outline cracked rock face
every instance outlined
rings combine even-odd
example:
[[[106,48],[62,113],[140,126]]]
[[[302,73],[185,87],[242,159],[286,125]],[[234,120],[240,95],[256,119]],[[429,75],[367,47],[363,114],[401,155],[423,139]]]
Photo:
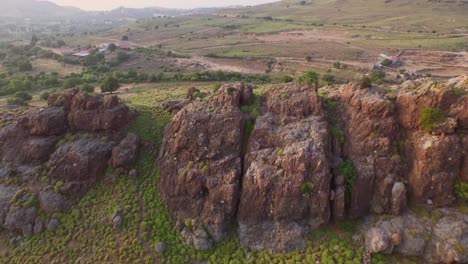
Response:
[[[240,180],[242,173],[242,150],[245,120],[244,115],[239,109],[244,89],[252,89],[240,84],[223,87],[216,96],[208,102],[193,102],[177,113],[166,129],[164,141],[161,150],[161,191],[165,202],[168,206],[171,213],[181,227],[189,222],[192,228],[206,228],[210,237],[217,241],[221,240],[225,235],[227,227],[234,222],[240,190]],[[200,247],[205,248],[206,243],[202,243]],[[191,240],[193,244],[198,240]]]
[[[466,148],[468,140],[460,131],[466,129],[467,97],[454,92],[467,83],[465,76],[450,86],[416,81],[399,86],[396,98],[388,97],[385,90],[378,87],[360,89],[359,85],[351,84],[326,89],[322,99],[311,86],[296,84],[279,85],[270,89],[261,98],[260,116],[256,118],[251,133],[245,133],[244,127],[249,115],[241,114],[239,107],[254,101],[251,88],[242,84],[226,85],[215,95],[209,98],[185,103],[166,130],[161,155],[161,189],[164,199],[188,243],[203,249],[224,237],[227,226],[237,221],[239,242],[251,248],[273,252],[286,252],[304,247],[306,235],[332,219],[337,222],[346,219],[378,214],[400,215],[406,211],[408,204],[430,203],[433,207],[449,206],[454,200],[454,187],[457,180],[467,180],[466,172],[468,167]],[[377,226],[369,232],[368,249],[372,252],[397,252],[407,255],[423,255],[428,247],[426,227],[416,217],[408,216]],[[421,120],[422,111],[427,108],[438,108],[446,113],[446,120],[434,124],[431,132],[424,130]],[[438,253],[437,258],[444,262],[451,259],[463,259],[438,242],[433,245],[439,252],[446,251],[448,255],[444,256]],[[351,161],[356,173],[354,184],[340,168],[344,161]],[[196,235],[197,230],[207,230],[207,236]]]
[[[241,243],[256,249],[277,252],[290,251],[305,246],[305,237],[308,231],[328,222],[330,215],[329,201],[331,176],[328,161],[330,136],[328,132],[327,125],[320,111],[318,96],[312,89],[306,87],[286,86],[272,90],[266,96],[267,105],[266,114],[257,119],[254,129],[250,138],[245,160],[245,171],[238,216],[240,229],[239,236]],[[292,105],[296,105],[294,110],[290,110]]]

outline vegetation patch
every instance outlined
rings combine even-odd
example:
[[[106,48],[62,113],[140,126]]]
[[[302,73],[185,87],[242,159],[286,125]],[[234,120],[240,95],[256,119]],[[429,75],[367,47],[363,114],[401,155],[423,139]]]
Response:
[[[427,132],[432,132],[437,124],[439,124],[443,122],[447,119],[446,113],[442,110],[438,108],[427,108],[422,110],[421,115],[421,122],[423,129]]]

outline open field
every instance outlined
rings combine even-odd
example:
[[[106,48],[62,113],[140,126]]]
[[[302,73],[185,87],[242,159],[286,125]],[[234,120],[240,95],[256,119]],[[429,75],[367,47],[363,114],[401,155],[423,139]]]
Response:
[[[122,36],[127,35],[132,45],[143,47],[159,47],[165,51],[169,51],[189,57],[172,62],[188,71],[205,70],[221,70],[258,73],[266,70],[271,60],[287,62],[289,70],[282,70],[281,65],[275,65],[274,72],[287,74],[305,68],[311,68],[320,71],[337,61],[356,67],[360,70],[370,70],[373,64],[379,62],[379,54],[384,53],[391,55],[397,54],[402,49],[419,49],[421,56],[413,55],[403,59],[408,62],[402,69],[409,71],[416,71],[442,77],[455,76],[465,72],[468,62],[465,54],[468,49],[468,4],[461,2],[430,2],[419,0],[409,3],[401,0],[387,1],[336,1],[317,0],[307,1],[302,5],[297,1],[286,1],[247,8],[229,9],[210,15],[202,15],[167,18],[156,18],[138,21],[106,33],[67,38],[66,42],[73,46],[96,45],[106,42],[119,41]],[[118,69],[137,68],[141,69],[150,68],[160,62],[145,58],[132,61]],[[312,56],[312,62],[305,63],[305,56]],[[425,59],[424,52],[430,53],[431,59]],[[457,57],[440,63],[444,58]]]

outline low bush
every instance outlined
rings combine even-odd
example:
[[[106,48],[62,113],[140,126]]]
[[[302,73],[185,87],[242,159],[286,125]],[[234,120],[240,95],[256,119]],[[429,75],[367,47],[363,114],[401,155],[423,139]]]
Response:
[[[436,125],[445,121],[447,117],[445,112],[442,110],[438,108],[427,108],[422,110],[421,115],[421,124],[423,128],[426,132],[432,132],[434,128]]]

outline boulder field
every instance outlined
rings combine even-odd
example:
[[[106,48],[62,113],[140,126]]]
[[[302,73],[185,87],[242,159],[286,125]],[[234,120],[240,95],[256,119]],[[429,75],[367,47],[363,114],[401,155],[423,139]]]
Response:
[[[0,112],[0,226],[13,231],[19,231],[26,235],[41,232],[51,223],[56,226],[54,219],[44,219],[39,216],[41,211],[51,215],[56,212],[65,212],[71,208],[73,197],[82,194],[95,184],[98,178],[104,175],[108,167],[125,172],[131,169],[137,157],[139,141],[135,134],[127,134],[125,130],[133,119],[135,114],[115,96],[92,96],[70,89],[58,94],[51,95],[48,101],[49,108],[15,108]]]
[[[305,246],[307,236],[315,229],[333,222],[375,215],[386,215],[388,223],[379,221],[366,236],[366,248],[370,253],[394,251],[409,255],[424,256],[430,262],[464,262],[467,258],[466,238],[468,231],[466,214],[445,210],[440,221],[425,223],[407,210],[408,206],[435,209],[453,205],[456,199],[455,183],[468,180],[468,135],[468,77],[461,77],[442,83],[426,80],[409,81],[391,89],[375,87],[362,89],[358,84],[346,84],[339,87],[326,87],[317,91],[308,85],[284,84],[273,86],[261,95],[254,95],[252,87],[241,83],[225,85],[214,94],[204,98],[188,97],[188,101],[167,102],[167,107],[174,115],[172,122],[167,126],[160,154],[161,180],[160,186],[164,201],[174,218],[183,238],[197,249],[207,249],[225,237],[230,226],[237,225],[239,241],[250,248],[275,252],[288,252]],[[426,230],[424,243],[415,244],[407,229],[412,227]],[[452,226],[458,228],[451,235],[443,232]]]

